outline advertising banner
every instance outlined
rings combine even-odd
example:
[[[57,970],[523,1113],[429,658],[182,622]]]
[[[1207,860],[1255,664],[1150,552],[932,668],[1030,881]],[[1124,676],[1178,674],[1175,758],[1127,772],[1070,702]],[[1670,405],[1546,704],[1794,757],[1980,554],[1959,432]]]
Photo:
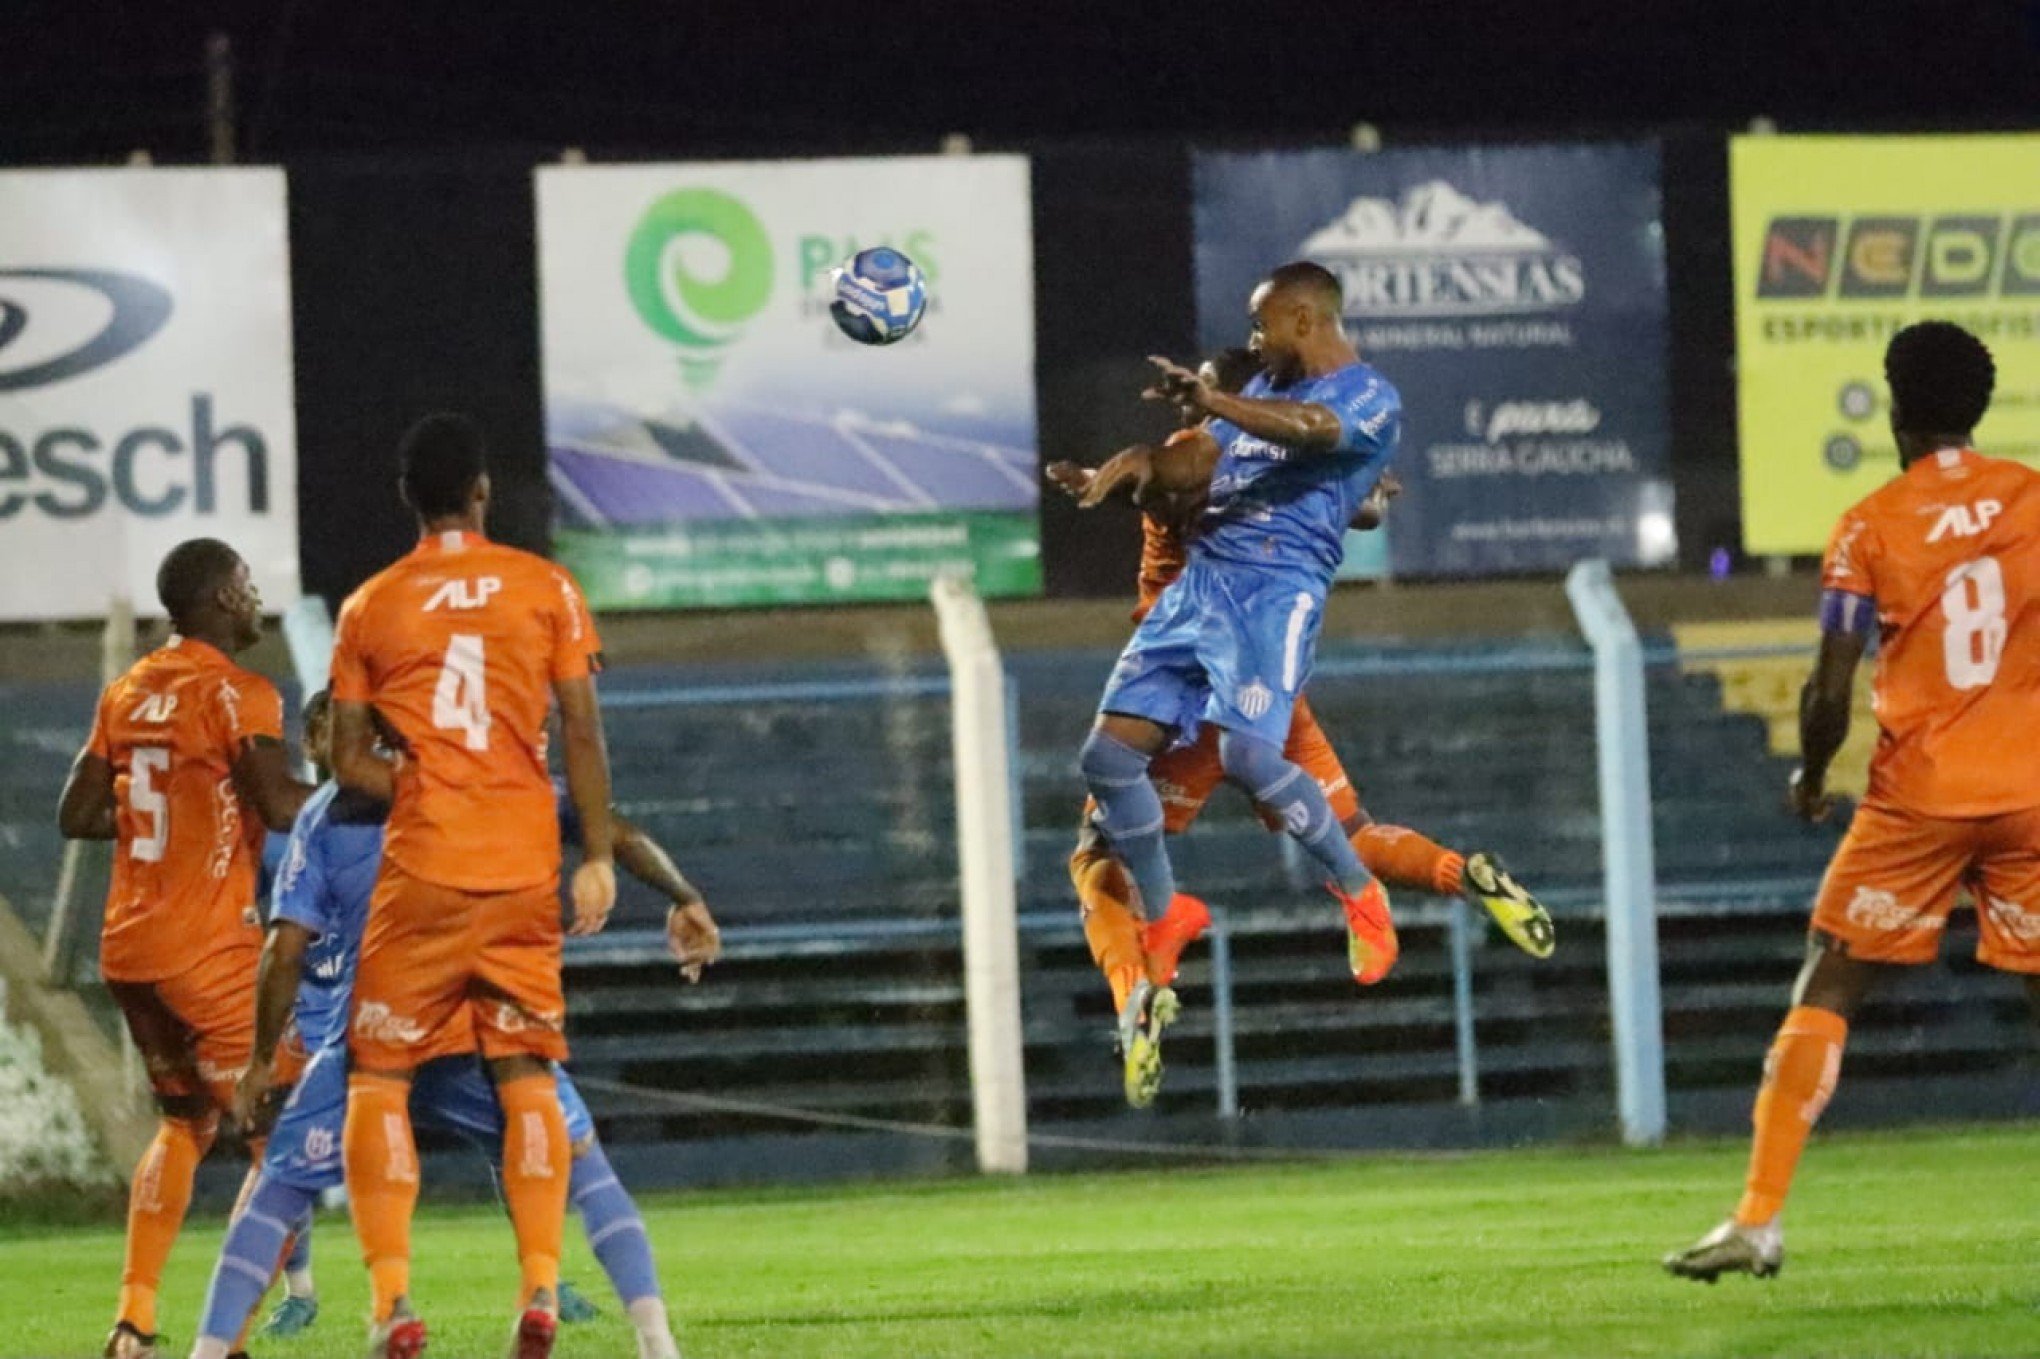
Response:
[[[0,171],[0,599],[0,620],[102,617],[115,595],[125,595],[143,616],[159,615],[154,576],[164,554],[184,538],[223,538],[245,557],[268,606],[284,608],[299,596],[295,423],[285,177],[279,169],[125,169]]]
[[[1746,550],[1760,554],[1818,554],[1841,513],[1898,471],[1881,360],[1891,335],[1913,321],[1944,318],[1972,330],[1993,350],[1999,377],[1992,405],[1975,437],[1982,451],[2040,464],[2040,134],[1923,137],[1739,136],[1730,145],[1742,501]]]
[[[1389,516],[1386,556],[1393,573],[1432,576],[1561,571],[1582,557],[1601,556],[1621,566],[1663,565],[1675,555],[1667,428],[1665,297],[1657,151],[1650,145],[1585,145],[1198,155],[1195,165],[1198,330],[1207,350],[1246,342],[1249,292],[1269,270],[1290,259],[1313,259],[1341,278],[1348,329],[1363,355],[1399,387],[1404,403],[1404,441],[1394,470],[1407,488]]]
[[[1021,156],[933,157],[540,168],[536,182],[546,414],[558,557],[575,572],[598,609],[713,607],[922,597],[936,573],[968,570],[985,596],[1037,593],[1040,587],[1033,333],[1034,303],[1029,166]],[[858,250],[883,244],[906,252],[927,275],[930,302],[919,329],[891,347],[860,346],[841,333],[829,317],[834,267]]]

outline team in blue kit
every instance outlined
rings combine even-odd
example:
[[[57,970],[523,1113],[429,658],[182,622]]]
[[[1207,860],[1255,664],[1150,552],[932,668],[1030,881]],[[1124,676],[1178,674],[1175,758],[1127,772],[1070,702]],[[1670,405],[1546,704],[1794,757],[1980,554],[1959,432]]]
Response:
[[[382,855],[384,806],[362,802],[328,780],[299,813],[275,874],[271,934],[257,991],[257,1041],[285,1027],[277,998],[287,996],[289,1042],[310,1056],[269,1136],[258,1176],[230,1228],[208,1294],[195,1359],[227,1355],[271,1281],[287,1240],[304,1238],[317,1197],[343,1182],[342,1137],[347,1108],[348,1030],[355,971]],[[637,1332],[641,1359],[677,1357],[642,1219],[603,1153],[589,1110],[565,1071],[555,1068],[559,1096],[574,1151],[569,1192],[593,1248]],[[427,1063],[417,1074],[411,1097],[415,1119],[495,1151],[503,1138],[504,1119],[494,1086],[476,1056],[462,1055]],[[693,978],[720,948],[705,906],[657,847],[630,826],[617,839],[643,841],[618,858],[673,896],[681,924],[668,923],[676,952]],[[256,1123],[275,1075],[272,1059],[264,1057],[244,1080],[235,1109],[246,1123]],[[320,760],[329,734],[323,693],[306,705],[307,746]],[[297,1330],[316,1312],[300,1304]]]
[[[1146,395],[1203,414],[1204,421],[1174,456],[1211,459],[1209,496],[1183,571],[1136,630],[1113,670],[1079,763],[1097,809],[1094,821],[1133,881],[1147,919],[1160,918],[1178,895],[1164,843],[1164,809],[1147,770],[1156,753],[1195,740],[1201,724],[1217,726],[1223,769],[1320,864],[1347,920],[1350,969],[1363,985],[1386,976],[1398,950],[1385,892],[1363,865],[1317,783],[1283,754],[1294,705],[1309,677],[1327,594],[1341,562],[1345,530],[1394,457],[1401,433],[1400,396],[1384,376],[1361,360],[1343,328],[1341,287],[1329,270],[1298,261],[1275,269],[1251,296],[1252,347],[1265,370],[1235,396],[1164,359],[1154,360],[1160,376]],[[1131,1082],[1159,1079],[1159,1034],[1180,1012],[1173,990],[1143,981],[1128,995],[1117,1026]]]

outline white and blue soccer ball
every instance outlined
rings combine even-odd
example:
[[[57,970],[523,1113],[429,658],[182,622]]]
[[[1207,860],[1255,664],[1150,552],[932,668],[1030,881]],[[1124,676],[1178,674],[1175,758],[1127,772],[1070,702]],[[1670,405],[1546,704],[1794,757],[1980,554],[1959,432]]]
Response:
[[[880,246],[858,252],[834,271],[835,297],[829,310],[837,326],[851,339],[866,345],[890,345],[907,337],[919,323],[928,304],[925,274],[906,255],[889,247]]]

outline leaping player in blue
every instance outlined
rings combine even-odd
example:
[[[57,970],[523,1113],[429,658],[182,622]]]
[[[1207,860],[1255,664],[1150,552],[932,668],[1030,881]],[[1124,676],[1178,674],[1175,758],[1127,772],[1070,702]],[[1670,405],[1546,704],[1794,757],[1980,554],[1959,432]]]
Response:
[[[1219,751],[1227,775],[1270,811],[1323,868],[1348,924],[1350,970],[1362,985],[1382,979],[1399,951],[1385,893],[1361,862],[1315,780],[1283,756],[1294,702],[1309,678],[1327,592],[1341,562],[1345,530],[1387,466],[1401,437],[1401,398],[1386,378],[1361,360],[1343,329],[1341,286],[1328,269],[1295,261],[1275,269],[1251,295],[1252,347],[1266,366],[1238,395],[1229,395],[1165,358],[1152,359],[1160,376],[1144,395],[1205,413],[1201,429],[1166,453],[1212,467],[1208,502],[1182,572],[1134,633],[1107,683],[1094,728],[1081,750],[1080,769],[1098,809],[1094,820],[1133,880],[1149,920],[1161,917],[1177,896],[1165,845],[1163,805],[1147,773],[1150,760],[1172,743],[1192,741],[1205,721],[1221,728]],[[1151,1098],[1161,1080],[1160,1034],[1181,1009],[1172,989],[1144,982],[1133,988],[1117,1020],[1127,1086]]]
[[[382,852],[384,807],[358,803],[328,778],[305,805],[295,822],[275,888],[273,917],[257,983],[257,1041],[272,1055],[287,1027],[310,1058],[268,1141],[258,1178],[232,1222],[211,1282],[192,1359],[227,1359],[272,1278],[286,1240],[308,1227],[316,1198],[343,1181],[341,1149],[347,1099],[347,1029],[355,971]],[[604,1155],[588,1109],[564,1071],[558,1071],[559,1093],[574,1151],[569,1190],[591,1245],[634,1327],[640,1359],[679,1359],[641,1216]],[[477,1059],[470,1055],[440,1059],[419,1069],[411,1095],[418,1121],[498,1149],[505,1123],[491,1083]],[[702,900],[655,844],[634,829],[618,835],[618,860],[675,900],[667,925],[669,945],[690,981],[720,954],[720,935]],[[236,1092],[235,1115],[245,1127],[259,1123],[274,1084],[273,1059],[256,1061]],[[323,692],[306,705],[307,746],[324,775],[330,731]]]

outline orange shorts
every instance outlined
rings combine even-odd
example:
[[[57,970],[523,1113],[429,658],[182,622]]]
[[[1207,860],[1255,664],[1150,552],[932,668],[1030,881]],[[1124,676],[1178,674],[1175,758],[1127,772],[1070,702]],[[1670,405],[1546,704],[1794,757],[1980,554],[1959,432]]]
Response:
[[[1219,753],[1219,728],[1205,723],[1195,744],[1164,752],[1152,762],[1149,772],[1163,803],[1166,833],[1177,834],[1188,829],[1225,776]],[[1339,822],[1350,825],[1362,812],[1358,796],[1337,756],[1305,698],[1300,695],[1296,701],[1284,752],[1285,758],[1302,768],[1319,785]]]
[[[170,978],[144,982],[107,980],[109,991],[121,1010],[159,1104],[167,1100],[205,1099],[221,1111],[231,1107],[233,1091],[250,1060],[254,1036],[254,997],[260,946],[238,945],[206,956],[189,969]]]
[[[1913,964],[1933,961],[1959,892],[1968,887],[1977,905],[1981,933],[1976,957],[1986,965],[2012,972],[2040,974],[2040,809],[1980,818],[1955,819],[1928,817],[1888,807],[1860,805],[1823,881],[1813,917],[1813,929],[1837,942],[1847,956],[1871,962]]]
[[[357,1066],[364,1070],[408,1071],[434,1058],[478,1050],[488,1058],[524,1055],[563,1061],[567,1055],[561,965],[563,933],[557,880],[506,891],[472,892],[419,880],[385,857],[373,896],[357,974],[349,1045]]]

